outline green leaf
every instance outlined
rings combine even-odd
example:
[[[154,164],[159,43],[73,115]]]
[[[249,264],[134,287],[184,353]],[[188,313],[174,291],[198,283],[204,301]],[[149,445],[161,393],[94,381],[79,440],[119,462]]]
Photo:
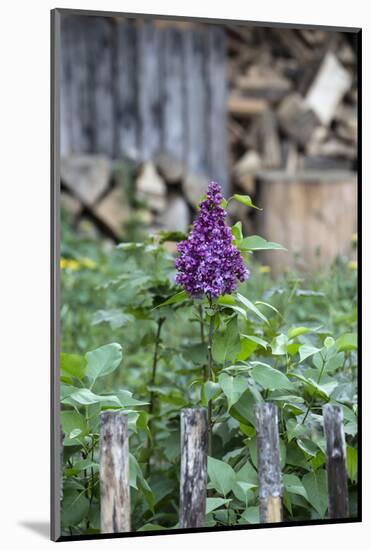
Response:
[[[117,396],[113,395],[99,395],[95,394],[87,388],[82,388],[77,390],[72,393],[67,397],[61,400],[62,403],[67,404],[72,404],[90,405],[95,403],[99,403],[121,407],[121,403]]]
[[[100,310],[96,311],[92,318],[92,325],[97,325],[102,323],[107,322],[113,330],[122,327],[130,322],[132,322],[134,319],[133,315],[128,314],[124,313],[119,310],[115,309],[109,310]]]
[[[150,487],[144,477],[140,466],[133,454],[129,453],[129,469],[130,485],[134,488],[141,492],[145,498],[150,509],[154,514],[154,499],[152,491]]]
[[[92,383],[92,387],[98,377],[106,376],[114,371],[119,365],[122,359],[122,348],[120,344],[116,343],[112,343],[100,347],[90,352],[86,353],[87,365],[86,374]]]
[[[201,400],[203,405],[206,406],[208,402],[221,393],[221,391],[220,384],[210,380],[203,384],[203,385],[201,389]]]
[[[242,223],[239,221],[235,223],[231,229],[232,234],[235,239],[235,240],[239,241],[243,239],[242,227]]]
[[[85,371],[87,362],[83,356],[73,354],[61,353],[60,356],[60,370],[62,375],[70,377],[74,377],[80,381],[85,375]]]
[[[325,517],[326,512],[328,504],[327,491],[327,478],[326,473],[324,469],[320,469],[318,470],[304,475],[302,481],[304,487],[307,493],[308,500],[315,510],[319,513],[321,517]]]
[[[71,526],[76,527],[83,519],[87,517],[88,512],[89,508],[89,500],[85,497],[83,493],[79,493],[75,493],[67,496],[63,498],[62,513],[62,525],[65,527],[69,527]]]
[[[288,250],[281,245],[277,243],[268,241],[261,237],[256,235],[252,235],[243,239],[239,243],[239,249],[243,251],[274,250]]]
[[[154,531],[167,530],[167,528],[163,526],[157,524],[151,523],[146,523],[137,529],[137,531]]]
[[[288,338],[291,339],[292,339],[301,335],[306,334],[312,332],[312,329],[302,326],[298,326],[300,327],[295,327],[291,328],[288,332]]]
[[[357,333],[346,333],[337,339],[336,342],[337,351],[339,352],[344,351],[353,351],[358,349],[358,340]]]
[[[238,293],[237,294],[236,296],[238,301],[244,305],[245,307],[251,311],[261,319],[265,322],[269,324],[268,320],[261,312],[252,302],[242,295]]]
[[[300,362],[302,362],[309,357],[319,352],[321,350],[320,349],[310,345],[303,344],[300,348],[299,350]]]
[[[228,410],[238,401],[249,385],[248,379],[242,376],[237,376],[233,377],[225,373],[221,373],[218,378],[219,383],[223,391],[227,398],[228,404]]]
[[[273,390],[282,389],[287,389],[292,390],[293,388],[292,384],[286,376],[286,375],[281,372],[266,364],[260,363],[253,367],[251,371],[251,375],[255,381],[261,385],[265,389]]]
[[[154,308],[152,309],[156,309],[169,305],[174,304],[178,304],[184,301],[188,298],[187,292],[184,290],[175,294]]]
[[[255,302],[255,305],[263,305],[268,308],[275,312],[277,314],[282,318],[282,316],[278,309],[271,304],[267,302],[258,300],[260,301],[258,301]]]
[[[120,389],[118,392],[118,397],[122,406],[127,407],[144,406],[150,404],[147,402],[138,400],[132,397],[132,392],[128,391],[129,390]]]
[[[262,347],[266,350],[268,347],[268,342],[259,337],[252,335],[241,334],[241,338],[250,340],[258,345]]]
[[[207,498],[206,505],[206,515],[210,513],[214,510],[218,508],[231,502],[231,499],[215,498]]]
[[[290,377],[291,376],[301,381],[305,386],[308,391],[311,395],[316,396],[327,401],[329,398],[331,393],[337,385],[337,381],[332,381],[326,384],[319,385],[317,382],[310,378],[307,378],[301,375],[294,373],[290,373]]]
[[[289,493],[297,494],[302,496],[306,499],[308,500],[308,497],[307,492],[305,488],[300,480],[296,475],[292,474],[284,474],[283,476],[283,480],[284,486]]]
[[[288,340],[287,335],[286,335],[282,333],[277,336],[277,337],[273,339],[272,344],[271,342],[272,355],[286,355],[287,353],[287,348]]]
[[[256,401],[253,395],[250,390],[246,390],[236,404],[231,407],[230,412],[231,416],[238,420],[240,422],[245,425],[250,424],[255,427],[256,423],[255,409]]]
[[[86,433],[87,429],[86,421],[84,416],[77,411],[60,411],[60,417],[62,428],[63,434],[64,432],[66,438],[71,438],[71,434],[75,429],[79,430],[79,433]]]
[[[241,516],[242,519],[251,524],[256,524],[260,523],[260,519],[259,508],[258,506],[254,506],[246,509]]]
[[[214,360],[219,363],[224,364],[226,360],[233,362],[239,354],[240,348],[240,342],[237,317],[235,315],[227,324],[226,330],[224,332],[218,331],[213,338],[212,353]]]
[[[251,485],[256,487],[258,483],[258,478],[257,473],[253,466],[247,461],[243,467],[236,473],[236,482],[245,482],[250,484]]]
[[[212,457],[208,457],[208,473],[212,487],[219,493],[226,497],[229,492],[231,491],[236,478],[234,471],[230,465],[220,460],[216,459]]]
[[[245,205],[246,206],[251,207],[258,210],[262,210],[262,208],[260,208],[253,204],[251,197],[249,195],[245,195],[235,194],[228,200],[233,200],[233,199]]]
[[[346,463],[348,475],[350,479],[353,483],[357,482],[358,462],[358,452],[356,448],[350,447],[348,446],[346,450]]]

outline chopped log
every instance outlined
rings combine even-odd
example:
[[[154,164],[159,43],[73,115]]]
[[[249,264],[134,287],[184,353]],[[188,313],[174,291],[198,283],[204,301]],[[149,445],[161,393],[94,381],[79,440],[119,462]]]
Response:
[[[104,193],[108,185],[111,175],[111,164],[108,158],[102,155],[73,155],[61,159],[61,181],[75,197],[79,198],[85,206],[92,206]]]
[[[208,426],[206,409],[183,409],[181,412],[181,455],[180,478],[180,493],[179,522],[180,528],[195,528],[204,526],[206,508],[207,486],[207,460],[208,438]]]
[[[326,440],[326,465],[328,485],[329,517],[334,519],[345,518],[349,517],[348,488],[346,462],[346,450],[343,420],[343,412],[340,406],[332,405],[325,405],[323,409],[324,429]]]
[[[304,42],[300,37],[296,30],[283,29],[277,28],[272,29],[272,33],[275,34],[289,55],[295,59],[298,59],[301,65],[305,64],[311,61],[319,55],[315,52],[312,47],[307,46]]]
[[[209,180],[207,177],[201,175],[193,174],[188,174],[185,178],[182,183],[182,188],[185,195],[187,199],[189,204],[194,208],[197,206],[201,198],[207,191]]]
[[[237,79],[237,86],[249,97],[263,98],[269,101],[279,101],[287,94],[291,87],[291,82],[271,68],[259,65],[252,65],[249,70],[246,76],[242,76]]]
[[[307,107],[299,94],[294,93],[287,96],[280,105],[277,114],[280,125],[287,134],[301,146],[305,146],[311,138],[319,122],[313,110]]]
[[[273,523],[282,521],[282,500],[283,488],[280,463],[280,455],[278,423],[277,407],[271,403],[261,403],[256,406],[257,432],[257,452],[259,484],[259,497],[260,519],[260,523]]]
[[[101,519],[101,533],[121,533],[130,531],[131,526],[129,460],[128,423],[127,413],[120,411],[105,411],[100,414],[100,497]]]
[[[306,156],[302,157],[301,161],[298,165],[298,169],[307,170],[317,170],[315,171],[325,170],[350,171],[353,166],[353,162],[346,158],[338,157],[334,157],[326,155],[315,155],[313,156]]]
[[[152,162],[149,161],[144,163],[136,181],[136,185],[138,197],[144,199],[150,209],[161,213],[166,207],[166,201],[165,197],[166,193],[166,186],[163,180],[156,170]]]
[[[258,191],[261,204],[265,205],[263,212],[258,217],[258,233],[268,239],[282,244],[288,251],[265,252],[261,254],[263,262],[271,266],[274,276],[282,273],[287,266],[299,267],[308,272],[328,269],[338,255],[348,256],[351,251],[351,237],[357,226],[357,175],[351,171],[326,171],[297,171],[292,174],[280,171],[263,172],[258,175]]]
[[[182,196],[176,195],[171,195],[168,200],[166,209],[160,220],[161,226],[164,229],[170,231],[179,231],[186,234],[189,228],[190,220],[190,215],[187,203]]]
[[[281,166],[282,162],[280,140],[278,134],[277,121],[275,113],[272,110],[268,110],[261,114],[259,120],[259,134],[261,146],[263,166],[267,168],[276,168]]]
[[[114,234],[117,240],[118,239],[123,236],[124,230],[124,223],[130,218],[130,210],[128,206],[124,201],[124,196],[122,186],[118,185],[105,196],[97,205],[94,209],[94,214],[104,225],[110,229],[110,232]]]
[[[316,114],[321,122],[326,125],[329,124],[333,117],[340,100],[351,85],[351,79],[350,75],[339,62],[336,57],[332,52],[328,52],[323,61],[316,77],[309,89],[305,99],[306,105],[312,109]]]
[[[230,114],[243,118],[249,118],[252,116],[262,113],[268,109],[268,105],[267,101],[263,99],[249,98],[242,95],[238,93],[230,93],[227,102],[227,107]]]
[[[185,169],[183,162],[178,158],[171,154],[166,152],[162,152],[154,156],[154,162],[158,171],[167,183],[171,184],[175,184],[180,183],[184,175]]]

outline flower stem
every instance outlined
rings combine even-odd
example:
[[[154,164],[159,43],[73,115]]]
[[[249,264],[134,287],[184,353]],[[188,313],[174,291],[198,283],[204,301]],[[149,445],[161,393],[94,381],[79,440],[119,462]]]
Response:
[[[201,303],[198,307],[200,324],[200,332],[201,344],[205,346],[205,335],[204,320],[204,316],[203,307]],[[205,383],[207,380],[207,366],[203,364],[202,370],[203,368],[203,379]]]
[[[155,341],[155,345],[152,364],[152,370],[150,382],[150,386],[154,386],[156,382],[157,367],[158,361],[160,340],[161,336],[161,331],[165,318],[160,318],[157,322],[157,329]],[[151,434],[152,432],[152,417],[155,405],[155,393],[151,388],[150,392],[149,407],[149,413],[150,417],[148,421],[148,427]],[[147,475],[151,474],[150,473],[150,458],[149,456],[147,466]],[[147,448],[151,448],[151,441],[149,435],[147,438]],[[152,440],[152,446],[153,444],[153,438]]]
[[[213,367],[212,348],[212,344],[215,327],[215,312],[214,312],[210,319],[209,331],[208,336],[208,355],[207,376],[207,380],[212,380],[213,376]],[[208,455],[212,457],[212,400],[208,400],[208,433],[209,437],[208,444]]]
[[[303,425],[305,422],[309,413],[310,412],[314,402],[314,397],[313,395],[310,402],[309,402],[307,410],[301,424]],[[317,384],[319,384],[323,374],[326,363],[326,361],[323,357],[321,352],[322,364],[321,369],[317,380]]]

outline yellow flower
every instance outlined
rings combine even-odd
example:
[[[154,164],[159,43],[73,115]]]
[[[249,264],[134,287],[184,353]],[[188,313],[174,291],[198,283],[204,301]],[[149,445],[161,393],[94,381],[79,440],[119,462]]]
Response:
[[[97,266],[96,262],[95,262],[91,259],[87,257],[85,257],[80,262],[82,266],[88,269],[95,269]]]
[[[349,261],[347,265],[350,270],[357,270],[358,266],[357,265],[357,261],[356,261],[353,260]]]
[[[272,272],[271,271],[271,267],[267,265],[261,265],[259,269],[259,272],[263,274],[268,273]]]
[[[71,271],[76,271],[79,269],[80,265],[78,261],[73,259],[69,259],[61,257],[60,262],[60,268],[63,269],[67,269]]]
[[[351,237],[351,242],[355,244],[357,243],[358,237],[357,233],[353,233]]]

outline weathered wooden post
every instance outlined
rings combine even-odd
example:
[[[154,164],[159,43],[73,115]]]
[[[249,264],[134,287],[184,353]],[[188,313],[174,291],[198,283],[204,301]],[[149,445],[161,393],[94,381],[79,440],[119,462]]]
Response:
[[[271,403],[261,403],[256,406],[257,430],[257,449],[258,469],[259,487],[260,523],[273,523],[282,521],[282,491],[283,487],[282,483],[280,463],[280,454],[278,424],[277,407]]]
[[[117,533],[130,531],[130,496],[129,463],[128,424],[127,414],[121,411],[105,411],[100,414],[100,492],[101,526],[101,533]]]
[[[206,409],[200,408],[198,409],[183,409],[181,412],[181,456],[180,479],[180,501],[179,522],[180,528],[187,528],[202,527],[204,524],[206,509],[207,485],[207,459],[208,437],[208,426]]]
[[[343,422],[343,412],[340,406],[334,405],[325,405],[323,408],[324,428],[326,443],[326,462],[328,486],[328,491],[329,513],[330,518],[346,518],[349,514],[347,475],[346,464],[346,449]]]

